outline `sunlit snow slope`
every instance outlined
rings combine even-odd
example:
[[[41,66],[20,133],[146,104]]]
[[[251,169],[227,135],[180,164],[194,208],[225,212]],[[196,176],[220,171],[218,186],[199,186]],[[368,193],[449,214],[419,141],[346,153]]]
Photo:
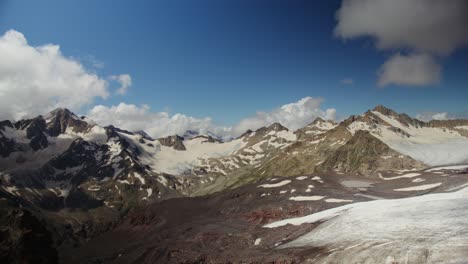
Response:
[[[454,129],[438,127],[420,126],[416,126],[412,124],[403,124],[393,116],[389,115],[385,115],[378,111],[373,111],[365,113],[372,118],[377,119],[381,122],[375,124],[370,124],[367,122],[357,121],[352,123],[348,126],[348,130],[353,134],[358,130],[365,130],[370,132],[376,137],[393,149],[401,153],[409,156],[430,166],[434,166],[464,163],[468,161],[468,138],[463,136]]]
[[[466,263],[466,253],[468,246],[468,187],[457,192],[432,194],[409,198],[389,200],[380,200],[351,204],[323,211],[302,217],[288,219],[271,223],[264,227],[277,228],[288,224],[297,225],[309,223],[315,223],[319,224],[314,230],[305,235],[282,246],[280,248],[303,247],[327,248],[331,252],[321,259],[317,259],[317,263],[386,263],[385,261],[392,263]]]

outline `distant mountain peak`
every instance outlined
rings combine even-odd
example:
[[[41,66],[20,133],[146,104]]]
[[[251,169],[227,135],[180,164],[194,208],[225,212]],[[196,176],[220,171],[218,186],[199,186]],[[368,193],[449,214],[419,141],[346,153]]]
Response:
[[[87,132],[91,127],[95,125],[95,123],[80,117],[75,114],[66,108],[56,108],[47,114],[43,117],[47,124],[47,129],[48,133],[52,136],[57,136],[65,131],[70,126],[75,132],[82,133]]]
[[[189,139],[197,136],[200,135],[198,131],[191,130],[187,130],[183,133],[182,137],[185,139]]]
[[[176,151],[177,150],[185,151],[186,149],[185,145],[183,144],[184,138],[178,135],[171,135],[173,136],[169,136],[162,138],[157,139],[160,143],[161,145],[169,147],[173,147]]]
[[[320,117],[316,117],[318,118],[315,118],[313,122],[310,124],[315,124],[324,122],[328,122],[326,121]]]
[[[371,111],[375,111],[387,116],[397,116],[398,114],[397,112],[389,108],[382,105],[378,105]]]
[[[255,131],[253,131],[250,129],[247,130],[238,137],[237,138],[237,139],[242,138],[248,136],[249,136]]]
[[[68,109],[66,108],[57,108],[47,113],[49,114],[44,115],[44,119],[48,120],[53,118],[57,116],[73,116],[78,118],[78,116],[76,115]]]
[[[278,122],[276,122],[272,124],[268,127],[267,128],[268,131],[284,131],[282,130],[288,131],[288,129]]]
[[[144,131],[142,130],[136,130],[138,131],[134,131],[133,133],[139,135],[148,140],[153,141],[155,140]]]

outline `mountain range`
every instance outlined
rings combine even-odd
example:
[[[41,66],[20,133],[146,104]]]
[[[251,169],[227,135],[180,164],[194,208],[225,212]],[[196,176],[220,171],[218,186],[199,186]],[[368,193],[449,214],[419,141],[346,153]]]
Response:
[[[1,231],[0,260],[5,264],[17,259],[39,263],[85,261],[72,258],[74,249],[79,248],[84,256],[90,256],[88,245],[95,245],[95,238],[134,224],[157,223],[177,219],[175,215],[191,209],[179,201],[190,204],[198,202],[193,208],[210,211],[214,207],[226,214],[240,215],[250,215],[249,221],[265,224],[283,217],[299,216],[317,211],[303,206],[287,212],[279,212],[270,208],[286,202],[290,206],[291,200],[274,203],[270,201],[256,206],[240,208],[230,203],[230,198],[240,197],[244,200],[239,204],[259,203],[252,198],[260,183],[266,186],[276,179],[285,182],[298,177],[320,177],[315,182],[329,184],[333,194],[340,190],[345,197],[347,192],[334,178],[341,177],[357,178],[361,181],[378,182],[389,176],[411,171],[415,173],[435,167],[468,163],[468,120],[436,120],[424,122],[380,105],[371,110],[338,122],[317,118],[304,127],[292,132],[278,122],[254,131],[248,130],[237,138],[225,142],[212,135],[200,135],[193,131],[178,135],[154,139],[143,131],[128,131],[112,126],[102,126],[83,116],[79,116],[64,108],[30,119],[0,122],[0,200],[2,211],[0,218]],[[199,261],[200,256],[191,253],[172,260],[177,263],[187,260]],[[166,250],[160,248],[165,260],[171,246],[166,245]],[[103,258],[102,262],[114,262],[115,258]],[[216,219],[220,216],[207,214],[206,218]],[[335,198],[339,200],[357,200],[349,197]],[[247,260],[252,252],[244,251]],[[212,204],[213,207],[204,207],[203,203]],[[159,260],[148,256],[145,260]],[[175,228],[173,223],[167,230]],[[257,195],[271,195],[263,192]]]

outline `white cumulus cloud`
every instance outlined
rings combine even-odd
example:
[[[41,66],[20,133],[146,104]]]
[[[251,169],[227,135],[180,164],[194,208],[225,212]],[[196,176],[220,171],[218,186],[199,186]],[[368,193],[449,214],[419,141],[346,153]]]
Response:
[[[133,104],[121,103],[111,107],[100,105],[95,106],[86,114],[89,118],[102,125],[113,125],[120,128],[132,131],[143,130],[151,136],[157,138],[177,134],[182,135],[188,130],[192,130],[202,134],[206,134],[210,132],[224,138],[230,133],[229,128],[218,127],[214,125],[211,118],[198,118],[187,116],[183,114],[177,114],[171,115],[166,112],[152,112],[149,106],[145,105],[138,106]]]
[[[237,135],[244,132],[248,129],[257,129],[263,126],[267,126],[275,122],[279,122],[284,126],[291,130],[296,130],[312,122],[317,117],[334,120],[336,116],[336,109],[330,108],[325,110],[321,109],[321,105],[324,99],[320,98],[305,97],[296,102],[284,105],[277,109],[267,112],[257,112],[254,116],[243,119],[238,124],[233,127],[233,133]]]
[[[147,104],[139,106],[132,104],[121,103],[115,106],[108,106],[98,105],[91,109],[87,114],[89,118],[102,125],[113,125],[130,131],[143,130],[153,137],[157,138],[177,134],[181,135],[189,130],[204,134],[210,133],[222,139],[227,139],[238,136],[249,129],[255,130],[263,126],[267,126],[275,122],[279,122],[290,130],[295,130],[308,124],[318,117],[326,119],[335,119],[336,113],[336,109],[330,108],[322,111],[321,106],[323,99],[319,98],[305,97],[299,101],[281,106],[280,108],[267,112],[258,112],[254,116],[243,119],[237,124],[233,126],[218,126],[210,117],[202,118],[197,118],[181,114],[170,114],[166,112],[152,112]]]
[[[23,34],[12,29],[0,37],[0,93],[0,119],[12,118],[17,119],[32,115],[61,106],[76,108],[91,102],[96,97],[106,98],[108,95],[107,82],[96,75],[87,72],[79,62],[65,57],[61,54],[59,46],[50,44],[37,47],[30,46]]]
[[[112,80],[117,81],[120,85],[121,86],[117,89],[116,93],[120,95],[124,95],[132,84],[132,80],[130,75],[126,74],[122,74],[120,75],[114,75],[109,78]]]
[[[379,83],[382,86],[389,84],[410,85],[424,85],[436,83],[440,78],[440,67],[435,61],[434,57],[447,56],[458,48],[468,44],[468,1],[462,0],[370,0],[343,0],[341,6],[336,15],[338,23],[334,31],[335,36],[344,39],[351,39],[361,37],[373,37],[376,41],[376,45],[379,50],[400,50],[409,51],[410,55],[404,56],[397,54],[391,58],[382,66]],[[397,64],[404,67],[400,70],[396,69]],[[403,74],[403,69],[409,71]]]
[[[37,46],[29,45],[24,35],[16,30],[10,30],[0,37],[0,120],[9,119],[17,120],[22,118],[35,116],[58,107],[65,107],[78,111],[82,106],[91,104],[96,97],[105,98],[109,97],[108,83],[105,79],[88,70],[77,60],[63,55],[58,45],[48,44]]]
[[[337,14],[338,24],[335,29],[335,35],[347,39],[365,36],[375,37],[379,49],[409,48],[421,51],[432,52],[440,54],[447,54],[459,47],[468,43],[468,32],[466,28],[468,24],[468,1],[464,0],[370,0],[344,0]]]
[[[439,82],[441,77],[441,67],[436,63],[432,57],[426,54],[407,55],[396,54],[386,61],[381,67],[379,74],[379,80],[378,82],[379,86],[384,86],[390,84],[420,86],[434,84]]]

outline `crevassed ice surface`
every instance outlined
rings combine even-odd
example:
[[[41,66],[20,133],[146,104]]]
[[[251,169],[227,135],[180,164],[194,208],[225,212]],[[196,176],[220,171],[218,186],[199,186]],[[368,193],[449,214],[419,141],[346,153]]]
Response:
[[[298,225],[306,223],[322,222],[314,230],[299,238],[282,246],[282,248],[301,247],[319,247],[329,249],[328,253],[317,259],[317,263],[384,263],[388,259],[392,259],[398,263],[465,263],[468,258],[468,208],[468,188],[452,193],[431,194],[410,198],[390,200],[381,200],[351,204],[327,210],[303,217],[288,219],[272,223],[265,226],[273,228],[290,224]]]

